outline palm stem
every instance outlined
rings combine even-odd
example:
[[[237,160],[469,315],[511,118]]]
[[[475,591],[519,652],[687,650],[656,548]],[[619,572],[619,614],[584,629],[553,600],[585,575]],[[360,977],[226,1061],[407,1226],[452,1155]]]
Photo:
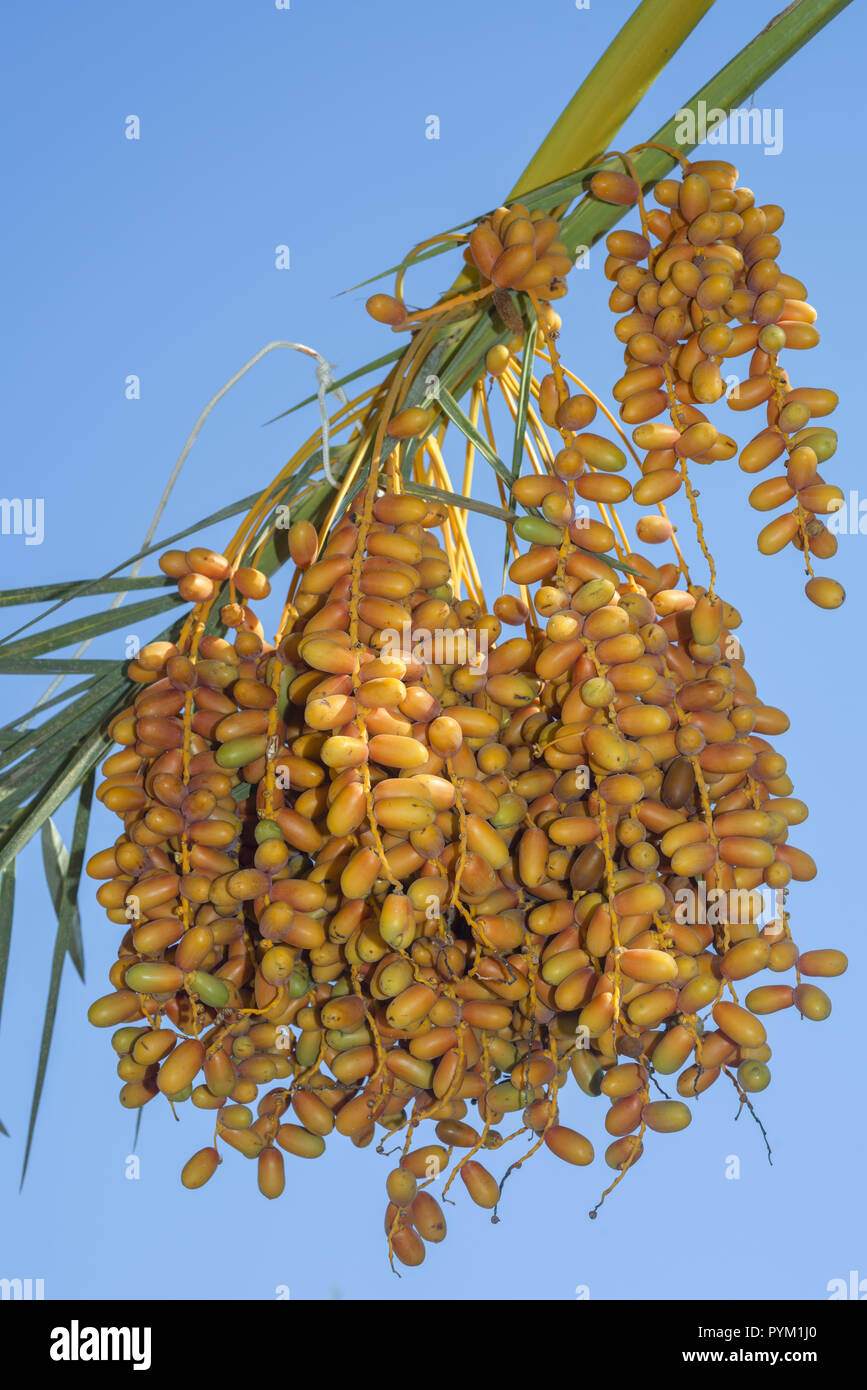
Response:
[[[714,0],[642,0],[570,101],[515,184],[506,201],[514,200],[525,189],[548,183],[591,162],[611,145],[613,138],[668,62],[712,6]]]

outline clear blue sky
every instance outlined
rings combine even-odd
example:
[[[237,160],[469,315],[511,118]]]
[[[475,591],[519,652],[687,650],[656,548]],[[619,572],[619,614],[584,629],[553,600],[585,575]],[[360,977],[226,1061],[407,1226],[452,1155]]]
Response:
[[[97,575],[137,548],[183,440],[208,397],[258,348],[274,337],[308,341],[346,370],[389,350],[393,341],[363,313],[364,292],[335,294],[398,259],[410,244],[498,203],[598,55],[634,7],[623,0],[486,5],[294,0],[289,11],[264,0],[66,6],[51,0],[6,16],[4,259],[7,358],[3,493],[45,498],[45,543],[0,538],[1,587]],[[721,561],[720,590],[743,611],[746,660],[766,701],[787,708],[793,729],[780,744],[812,816],[793,839],[816,856],[821,876],[793,894],[794,932],[801,945],[847,949],[851,974],[830,984],[835,1012],[823,1026],[781,1014],[771,1020],[773,1085],[758,1100],[775,1152],[769,1168],[758,1129],[720,1082],[700,1101],[690,1130],[656,1139],[594,1223],[585,1216],[608,1181],[602,1106],[575,1090],[564,1117],[595,1140],[599,1159],[580,1171],[543,1152],[510,1180],[496,1227],[458,1191],[447,1241],[399,1281],[387,1270],[382,1233],[386,1160],[339,1140],[318,1163],[287,1160],[288,1193],[270,1206],[257,1194],[254,1166],[231,1154],[208,1189],[188,1195],[177,1181],[181,1164],[208,1139],[208,1116],[186,1107],[182,1126],[152,1104],[142,1119],[140,1179],[124,1177],[135,1118],[119,1108],[110,1040],[84,1018],[115,954],[116,932],[83,886],[87,984],[66,964],[56,1034],[27,1182],[17,1193],[55,925],[35,844],[20,857],[16,929],[0,1038],[0,1114],[12,1137],[0,1140],[0,1277],[44,1277],[47,1297],[271,1297],[285,1284],[294,1298],[574,1298],[580,1285],[594,1298],[825,1298],[827,1281],[867,1269],[858,1151],[863,1150],[862,1068],[850,1044],[860,1023],[861,907],[854,881],[863,851],[854,732],[863,721],[864,536],[847,534],[830,569],[849,590],[844,610],[824,614],[807,603],[795,552],[762,560],[753,541],[760,522],[744,501],[751,483],[732,461],[701,472],[702,507],[710,545]],[[854,4],[755,96],[758,105],[784,112],[783,153],[739,148],[741,181],[785,208],[783,268],[806,281],[824,339],[790,364],[799,384],[835,387],[841,448],[825,475],[847,489],[862,486],[853,455],[862,445],[864,368],[857,305],[865,208],[854,135],[862,116],[864,20]],[[209,419],[172,500],[163,535],[266,483],[315,424],[309,412],[263,429],[262,423],[310,391],[306,361],[282,352],[257,367]],[[714,8],[627,124],[621,147],[645,138],[774,13],[774,0],[731,0]],[[604,392],[620,372],[599,251],[573,277],[564,307],[564,360]],[[412,283],[420,304],[452,277],[452,263],[437,261]],[[117,821],[100,809],[92,826],[92,850],[114,840]],[[4,720],[28,699],[28,681],[5,681]],[[500,548],[481,545],[493,596]],[[122,632],[101,642],[94,654],[122,656]],[[124,399],[128,375],[141,377],[141,400]],[[275,269],[277,245],[290,246],[291,270]],[[127,116],[140,117],[141,139],[124,139]],[[440,117],[440,140],[425,139],[425,119]],[[741,1178],[726,1180],[728,1156],[740,1157]],[[743,417],[726,416],[725,425],[745,441]]]

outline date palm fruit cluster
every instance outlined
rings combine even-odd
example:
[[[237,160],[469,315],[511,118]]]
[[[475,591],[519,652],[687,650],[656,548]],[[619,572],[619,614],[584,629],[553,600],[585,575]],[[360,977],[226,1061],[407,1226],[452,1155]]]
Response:
[[[765,407],[766,423],[740,452],[740,467],[750,475],[777,464],[777,474],[755,485],[748,499],[756,510],[779,512],[758,532],[758,551],[771,556],[791,544],[803,552],[807,572],[806,595],[820,607],[838,608],[845,594],[837,580],[814,575],[812,560],[833,557],[838,543],[821,518],[841,508],[844,494],[817,471],[836,452],[836,432],[820,422],[837,407],[838,397],[830,388],[793,386],[780,360],[782,352],[810,350],[820,337],[804,283],[779,269],[783,208],[774,204],[758,205],[752,190],[737,186],[738,170],[725,160],[683,161],[683,179],[665,178],[654,187],[655,209],[646,211],[637,182],[625,175],[607,172],[596,175],[590,185],[597,198],[626,205],[640,202],[641,232],[617,229],[607,237],[606,276],[615,283],[608,305],[619,316],[614,333],[624,345],[625,373],[612,389],[623,421],[633,427],[633,441],[645,454],[632,498],[641,506],[651,506],[672,496],[683,486],[687,460],[704,463],[731,458],[737,445],[708,420],[706,409],[723,400],[734,413]],[[739,359],[750,353],[746,377]]]
[[[478,280],[478,289],[448,302],[462,310],[472,302],[491,296],[504,323],[515,333],[523,333],[523,321],[508,292],[534,293],[549,327],[556,331],[560,326],[560,318],[549,302],[564,296],[567,291],[565,276],[572,267],[572,260],[564,243],[559,239],[560,225],[557,219],[540,210],[529,210],[521,202],[497,208],[479,223],[469,236],[449,236],[443,239],[465,244],[463,253],[465,262],[473,278]],[[366,301],[366,310],[377,321],[400,331],[415,327],[423,315],[433,311],[411,312],[401,296],[376,293]]]
[[[518,1111],[521,1132],[572,1164],[591,1162],[592,1142],[559,1122],[557,1092],[572,1074],[586,1093],[606,1097],[607,1162],[620,1170],[640,1157],[644,1130],[675,1131],[690,1122],[689,1101],[733,1066],[742,1092],[761,1090],[770,1078],[763,1014],[793,1006],[811,1020],[828,1016],[829,998],[801,976],[838,974],[846,959],[833,950],[798,954],[784,915],[760,929],[761,900],[748,890],[814,876],[813,861],[787,837],[806,814],[768,737],[788,727],[784,714],[762,703],[740,660],[722,658],[738,615],[701,591],[659,586],[654,570],[621,584],[602,556],[614,540],[601,523],[591,532],[595,553],[568,544],[564,575],[535,591],[546,624],[501,641],[501,618],[453,595],[448,557],[436,538],[444,514],[417,497],[385,494],[332,530],[318,559],[314,528],[300,522],[289,540],[305,564],[288,630],[275,649],[264,645],[246,611],[232,641],[204,636],[195,657],[163,643],[144,648],[135,663],[142,691],[111,727],[123,750],[107,759],[99,798],[123,818],[123,834],[88,863],[109,918],[125,929],[108,993],[90,1008],[91,1022],[114,1026],[122,1104],[137,1108],[160,1094],[215,1113],[215,1141],[188,1160],[182,1180],[195,1188],[216,1170],[221,1142],[257,1160],[262,1193],[276,1197],[285,1184],[283,1155],[318,1157],[333,1130],[358,1145],[403,1133],[404,1155],[387,1179],[389,1246],[402,1262],[415,1265],[446,1230],[440,1206],[426,1189],[453,1159],[472,1200],[492,1208],[500,1187],[476,1155],[503,1145],[502,1122]],[[678,910],[705,883],[723,891],[715,926]],[[739,983],[763,969],[797,972],[795,984],[765,984],[737,1002]],[[651,1078],[678,1073],[679,1100],[650,1098]],[[512,624],[529,616],[515,599],[494,606]],[[434,1122],[436,1143],[415,1144],[423,1120]],[[533,544],[515,567],[547,549]]]
[[[546,302],[566,294],[565,276],[572,267],[572,261],[563,242],[559,240],[559,222],[542,212],[530,211],[521,204],[499,207],[473,230],[464,254],[467,264],[477,269],[482,283],[489,282],[498,289],[533,290]]]
[[[494,1210],[507,1175],[541,1147],[577,1167],[594,1161],[594,1142],[562,1121],[561,1092],[571,1081],[601,1109],[613,1187],[641,1157],[646,1134],[684,1130],[698,1098],[724,1076],[746,1106],[771,1080],[765,1016],[790,1007],[812,1022],[828,1017],[832,1002],[815,980],[842,974],[847,958],[837,949],[798,950],[785,904],[790,883],[815,877],[814,860],[788,837],[808,817],[773,741],[789,727],[785,713],[760,699],[736,635],[741,616],[709,586],[694,584],[662,502],[645,484],[682,477],[707,559],[685,465],[735,452],[698,413],[721,371],[725,333],[755,337],[755,371],[744,386],[770,405],[766,437],[801,450],[821,392],[790,395],[767,326],[800,343],[808,323],[797,284],[770,272],[773,213],[749,224],[752,205],[729,166],[693,165],[679,190],[658,189],[667,212],[648,214],[662,252],[628,232],[610,245],[617,309],[631,318],[625,377],[615,390],[624,418],[648,453],[635,490],[623,475],[630,445],[593,432],[600,401],[560,363],[547,293],[562,271],[545,220],[502,209],[466,240],[483,282],[470,301],[506,288],[540,325],[524,442],[534,470],[513,480],[506,517],[514,586],[488,608],[479,582],[470,594],[461,512],[429,496],[443,483],[445,421],[406,400],[410,383],[456,298],[410,314],[399,296],[374,296],[373,317],[415,331],[388,389],[358,411],[357,468],[370,441],[396,440],[387,484],[376,471],[348,504],[349,472],[322,532],[297,519],[287,536],[295,572],[273,644],[252,608],[271,588],[260,569],[203,549],[166,552],[160,563],[194,607],[176,643],[151,642],[128,667],[139,692],[109,726],[116,743],[97,795],[124,823],[120,837],[87,864],[108,917],[122,932],[109,992],[90,1007],[93,1024],[113,1028],[122,1105],[136,1109],[159,1097],[213,1113],[214,1139],[186,1162],[181,1181],[194,1189],[214,1175],[225,1146],[256,1162],[261,1193],[276,1198],[286,1186],[285,1158],[317,1159],[331,1136],[401,1152],[385,1181],[388,1255],[412,1267],[446,1234],[440,1199],[458,1176],[475,1204]],[[488,384],[515,406],[522,334],[490,350],[470,406],[496,446],[482,398]],[[673,544],[674,560],[659,565],[629,548],[615,506],[629,497],[658,509],[637,522],[639,539]],[[551,264],[555,279],[521,287],[532,272],[497,269],[516,246]],[[625,174],[594,179],[594,193],[628,206],[638,191]],[[488,1166],[499,1148],[516,1156],[499,1182]],[[801,512],[816,516],[815,481],[797,491]],[[532,242],[508,237],[523,220],[535,228]],[[676,426],[652,423],[670,404]],[[714,237],[693,239],[701,216]],[[808,528],[804,556],[820,553]]]

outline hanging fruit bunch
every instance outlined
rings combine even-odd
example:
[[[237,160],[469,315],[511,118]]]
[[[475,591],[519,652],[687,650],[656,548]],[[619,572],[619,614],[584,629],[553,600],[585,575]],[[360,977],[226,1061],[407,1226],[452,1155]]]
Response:
[[[815,422],[835,405],[833,391],[791,387],[779,355],[818,340],[803,285],[777,268],[782,209],[757,205],[730,164],[684,161],[684,181],[663,180],[647,213],[631,173],[594,176],[593,196],[640,209],[642,230],[611,233],[607,269],[627,367],[613,393],[632,441],[592,390],[559,361],[556,311],[569,263],[555,211],[503,206],[466,236],[462,288],[427,310],[408,309],[401,291],[370,298],[371,315],[411,339],[388,381],[341,411],[331,426],[351,431],[338,488],[318,526],[302,515],[287,533],[294,573],[273,643],[252,609],[271,589],[250,548],[279,493],[271,486],[224,553],[167,551],[160,565],[194,606],[177,641],[146,645],[129,669],[139,694],[110,724],[115,742],[98,796],[123,819],[122,834],[87,865],[108,916],[123,932],[109,992],[91,1006],[90,1021],[114,1032],[123,1106],[140,1107],[158,1096],[213,1113],[214,1141],[188,1159],[181,1181],[198,1188],[216,1172],[224,1145],[255,1161],[265,1197],[283,1192],[285,1158],[318,1158],[330,1136],[401,1150],[385,1181],[388,1255],[413,1266],[446,1232],[432,1185],[460,1180],[475,1204],[495,1209],[503,1187],[489,1167],[498,1149],[517,1154],[506,1174],[542,1147],[578,1167],[594,1161],[594,1141],[560,1122],[559,1092],[572,1081],[599,1106],[613,1186],[641,1159],[646,1135],[683,1130],[698,1096],[722,1079],[746,1106],[771,1080],[765,1016],[787,1008],[821,1021],[832,1004],[816,980],[842,973],[847,959],[838,949],[798,950],[786,906],[789,884],[816,876],[810,853],[788,839],[808,816],[773,742],[790,721],[757,693],[736,634],[742,618],[718,593],[687,465],[729,459],[737,448],[704,414],[723,397],[734,411],[766,405],[767,422],[740,454],[748,473],[786,457],[784,473],[753,490],[753,506],[787,508],[759,536],[765,554],[792,543],[803,551],[813,602],[835,608],[843,591],[810,567],[834,549],[821,520],[840,493],[817,473],[834,449],[833,432]],[[475,454],[499,460],[487,395],[494,385],[517,422],[527,473],[497,474],[515,592],[487,603],[466,526]],[[467,418],[444,389],[420,394],[437,338],[469,314],[495,323],[499,339],[472,380]],[[685,488],[710,578],[694,582],[663,503]],[[672,547],[661,564],[631,549],[615,506],[633,499],[640,542]],[[443,446],[456,417],[464,434],[464,482],[454,491]],[[727,360],[749,351],[749,375],[727,395]]]
[[[623,421],[633,426],[633,442],[646,453],[632,498],[641,506],[653,506],[689,484],[685,460],[706,464],[733,456],[735,441],[719,433],[702,409],[723,400],[736,413],[766,406],[766,424],[741,451],[740,468],[752,475],[776,463],[785,471],[756,485],[749,495],[750,506],[763,512],[786,508],[764,526],[756,539],[761,554],[775,554],[791,544],[803,552],[807,576],[806,595],[821,608],[837,608],[845,598],[838,581],[814,575],[812,557],[823,560],[836,554],[837,541],[821,519],[844,505],[841,488],[826,482],[818,470],[836,451],[836,432],[814,422],[834,411],[839,397],[829,388],[794,387],[780,361],[781,352],[814,348],[820,338],[804,284],[778,267],[784,210],[776,204],[757,205],[752,190],[737,187],[738,169],[718,159],[690,163],[681,158],[683,180],[665,179],[656,185],[653,196],[660,207],[647,212],[635,178],[602,171],[590,182],[593,193],[602,200],[627,205],[640,202],[641,233],[618,229],[608,236],[605,275],[616,283],[608,304],[620,316],[614,333],[625,346],[626,371],[613,390]],[[726,366],[750,352],[747,378],[732,377],[727,390]],[[649,423],[667,414],[670,424]]]

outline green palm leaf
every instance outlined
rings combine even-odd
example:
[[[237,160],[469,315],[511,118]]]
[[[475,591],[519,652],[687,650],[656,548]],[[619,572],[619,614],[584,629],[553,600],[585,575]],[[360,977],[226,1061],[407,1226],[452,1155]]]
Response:
[[[1,1016],[10,949],[15,891],[15,864],[14,859],[0,875],[0,1016]]]
[[[538,331],[538,322],[533,312],[527,332],[522,357],[522,362],[517,401],[511,472],[508,494],[510,505],[513,505],[513,494],[514,484],[520,474],[524,455],[524,442]],[[507,533],[504,546],[503,570],[505,575],[509,552],[509,537]]]
[[[14,906],[15,882],[15,864],[14,859],[0,876],[0,1016],[1,1016],[10,949]],[[8,1131],[0,1121],[0,1132],[8,1138]]]
[[[16,761],[26,753],[34,751],[58,734],[69,736],[82,717],[105,699],[110,689],[117,688],[119,671],[115,663],[111,663],[114,669],[95,681],[85,684],[82,694],[70,705],[33,729],[25,729],[17,733],[0,759],[0,770]],[[47,703],[38,707],[38,714],[47,707]]]
[[[167,576],[161,574],[150,576],[138,576],[121,579],[94,580],[77,582],[69,581],[0,591],[0,607],[48,602],[54,599],[67,599],[73,590],[80,591],[82,582],[86,585],[88,592],[92,594],[120,592],[128,590],[167,587],[175,582]]]
[[[219,510],[176,533],[148,546],[114,567],[98,580],[84,580],[72,585],[70,591],[57,601],[44,613],[29,620],[11,633],[3,640],[8,642],[36,623],[42,621],[72,599],[85,596],[91,592],[100,592],[98,587],[144,558],[162,551],[178,541],[248,510],[259,499],[260,493],[255,492]],[[124,580],[119,587],[122,592],[129,586]]]
[[[451,394],[444,386],[440,385],[437,400],[443,411],[493,468],[498,475],[507,485],[511,485],[511,475],[505,465],[483,436],[464,413]]]
[[[79,685],[71,687],[44,701],[40,701],[37,707],[25,714],[19,716],[0,728],[0,742],[8,743],[20,737],[22,731],[17,726],[28,724],[37,713],[41,713],[57,704],[77,697],[89,690],[91,685],[91,681],[83,681]]]
[[[68,721],[53,730],[51,736],[4,774],[3,791],[0,795],[0,821],[6,817],[10,806],[20,806],[42,786],[52,781],[69,756],[69,749],[101,727],[113,713],[122,708],[131,687],[122,671],[116,668],[103,678],[98,698],[82,704],[78,711],[70,710]]]
[[[79,674],[86,673],[100,675],[117,670],[119,663],[108,659],[86,658],[60,658],[53,657],[45,659],[31,658],[0,658],[0,675],[22,675],[49,676],[56,674]]]
[[[69,925],[61,922],[56,932],[51,964],[48,993],[39,1050],[36,1076],[22,1168],[21,1187],[26,1174],[44,1082],[53,1034],[64,960],[69,948]]]
[[[47,880],[59,926],[66,927],[69,953],[80,977],[84,980],[84,952],[78,903],[78,891],[83,865],[94,785],[94,773],[92,769],[82,786],[73,831],[72,849],[68,851],[51,817],[42,827],[43,857]]]
[[[407,493],[431,500],[441,502],[451,507],[470,510],[482,515],[505,521],[515,519],[512,513],[492,504],[436,487],[407,481],[403,490]]]
[[[21,849],[88,774],[100,758],[111,747],[111,738],[97,727],[69,759],[68,754],[64,771],[49,783],[42,795],[24,810],[0,837],[0,872],[4,871]]]
[[[121,627],[129,627],[185,603],[176,591],[169,595],[153,598],[134,604],[88,614],[16,642],[0,639],[0,652],[3,660],[30,659],[40,654],[86,640]]]

